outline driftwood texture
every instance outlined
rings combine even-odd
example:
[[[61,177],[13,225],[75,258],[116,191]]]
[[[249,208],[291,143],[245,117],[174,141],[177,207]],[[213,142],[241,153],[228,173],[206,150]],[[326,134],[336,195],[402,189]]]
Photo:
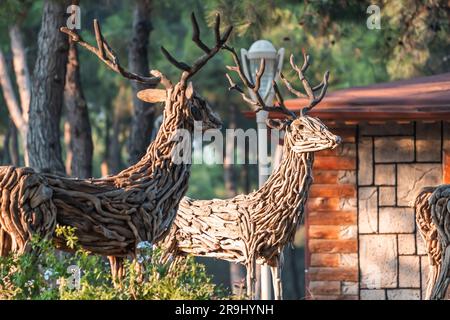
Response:
[[[192,22],[196,36],[194,40],[206,52],[190,66],[177,61],[163,48],[163,52],[170,62],[182,70],[179,82],[174,85],[158,71],[153,71],[152,77],[145,77],[127,71],[121,67],[116,56],[103,37],[98,22],[94,20],[97,48],[85,42],[80,36],[66,28],[62,28],[62,32],[66,33],[76,42],[95,54],[114,71],[130,79],[151,84],[161,82],[166,90],[150,89],[141,91],[139,96],[151,102],[165,101],[163,122],[155,139],[148,148],[145,156],[136,164],[114,176],[98,179],[73,179],[44,173],[38,174],[27,168],[0,167],[1,195],[0,244],[2,256],[12,251],[21,253],[29,249],[29,241],[32,234],[36,233],[44,237],[53,237],[58,247],[68,251],[64,239],[58,238],[53,232],[56,224],[75,227],[79,243],[85,249],[96,254],[110,256],[113,276],[123,274],[121,257],[134,256],[137,244],[142,241],[155,242],[161,240],[169,230],[175,216],[179,202],[187,190],[191,161],[180,161],[175,157],[180,147],[180,139],[175,137],[182,129],[192,134],[195,121],[201,121],[203,130],[220,127],[221,121],[205,101],[196,93],[188,80],[206,64],[222,47],[230,35],[231,27],[222,36],[219,31],[220,17],[216,18],[216,45],[210,49],[200,40],[197,22],[192,14]]]
[[[269,125],[285,130],[282,162],[260,189],[247,195],[239,195],[231,199],[195,200],[185,198],[181,201],[177,216],[170,232],[162,245],[167,251],[167,255],[180,256],[190,254],[218,258],[245,265],[247,272],[247,294],[254,298],[255,263],[267,263],[271,268],[276,299],[282,299],[281,272],[281,260],[284,247],[293,240],[298,225],[302,220],[309,189],[312,182],[312,170],[314,158],[314,152],[336,147],[340,141],[340,137],[333,135],[319,119],[308,116],[302,112],[301,116],[297,117],[284,107],[278,88],[275,88],[278,98],[278,106],[274,109],[284,113],[290,118],[285,121],[272,120]],[[262,62],[254,85],[242,74],[240,62],[234,50],[230,48],[237,66],[228,68],[238,72],[242,80],[257,96],[257,102],[252,102],[260,110],[272,110],[263,104],[263,99],[258,95],[260,78],[264,71],[264,61]],[[305,111],[309,110],[322,99],[325,93],[328,77],[327,72],[323,83],[313,89],[306,83],[305,89],[310,99]],[[301,80],[305,80],[303,73],[308,67],[309,56],[305,54],[305,62],[301,70],[296,66],[291,55],[291,64],[298,73]],[[228,76],[232,88],[236,88],[243,95],[244,100],[248,100],[243,91]],[[322,90],[321,95],[315,98],[313,91]]]
[[[450,282],[450,201],[450,185],[442,185],[437,187],[427,187],[421,190],[416,198],[415,203],[416,221],[418,229],[425,243],[426,248],[429,260],[429,273],[427,281],[426,299],[444,299]]]

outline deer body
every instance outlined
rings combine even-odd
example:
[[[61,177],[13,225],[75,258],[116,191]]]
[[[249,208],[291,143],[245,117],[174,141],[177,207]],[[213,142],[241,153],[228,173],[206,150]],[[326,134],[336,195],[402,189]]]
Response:
[[[267,263],[271,268],[276,299],[282,299],[281,270],[283,248],[293,240],[297,227],[303,217],[304,209],[312,179],[312,169],[314,158],[314,152],[335,147],[340,143],[340,138],[332,134],[319,119],[307,116],[306,112],[319,103],[325,94],[328,84],[328,72],[325,73],[323,83],[313,88],[303,74],[309,66],[309,56],[304,54],[305,61],[301,69],[296,66],[291,55],[291,66],[297,71],[310,101],[299,117],[285,107],[279,90],[274,81],[273,85],[278,102],[278,107],[267,107],[259,93],[259,88],[266,63],[262,60],[254,84],[242,73],[242,65],[234,49],[226,47],[232,53],[236,66],[227,68],[237,72],[243,82],[255,95],[256,101],[249,99],[241,88],[227,75],[231,88],[239,91],[246,102],[255,107],[255,111],[264,110],[279,110],[290,117],[286,120],[270,120],[269,126],[275,129],[285,129],[285,141],[282,161],[276,170],[259,190],[247,195],[239,195],[229,200],[193,200],[185,198],[181,201],[178,214],[170,232],[163,245],[170,254],[177,256],[189,254],[213,257],[243,264],[247,267],[247,294],[254,298],[255,286],[255,263]],[[289,82],[282,76],[288,90],[298,95],[302,94],[293,89]],[[321,90],[320,96],[316,97],[314,91]]]
[[[429,264],[429,271],[425,298],[435,300],[440,299],[444,299],[450,282],[450,201],[450,185],[441,185],[436,187],[427,187],[422,189],[417,196],[414,203],[416,215],[416,222],[418,230],[425,244],[428,256]]]
[[[190,159],[178,159],[175,151],[181,142],[177,137],[177,133],[184,130],[188,133],[192,134],[195,121],[202,121],[203,130],[220,127],[221,122],[206,102],[194,92],[192,85],[188,80],[206,64],[222,47],[230,35],[231,27],[222,36],[219,31],[220,18],[217,16],[215,25],[216,45],[210,49],[200,40],[198,26],[194,14],[191,15],[194,32],[193,40],[206,52],[190,66],[185,63],[176,61],[163,47],[162,51],[172,64],[183,70],[179,81],[174,85],[158,71],[152,71],[152,77],[145,77],[124,70],[120,65],[116,56],[103,37],[98,22],[94,19],[94,26],[97,43],[97,48],[83,41],[81,37],[73,31],[66,28],[60,29],[75,41],[99,57],[109,68],[127,78],[153,85],[159,82],[163,84],[165,89],[148,89],[140,92],[137,97],[150,102],[165,102],[163,123],[154,141],[150,144],[144,157],[135,165],[113,176],[97,179],[74,179],[43,173],[35,173],[32,169],[0,168],[1,215],[0,220],[0,252],[3,256],[12,250],[21,253],[29,249],[28,243],[34,233],[38,233],[41,237],[53,237],[60,248],[68,250],[63,239],[54,234],[56,222],[63,226],[71,226],[76,228],[75,233],[81,246],[91,252],[111,257],[113,276],[120,270],[120,258],[134,255],[137,243],[143,241],[154,242],[162,239],[169,230],[175,216],[179,202],[186,192],[190,170]],[[190,151],[190,144],[184,146],[184,152]]]
[[[317,119],[305,116],[300,120],[295,120],[291,125],[291,130],[286,133],[283,151],[283,160],[266,182],[260,189],[247,195],[239,195],[231,199],[195,200],[184,197],[180,203],[177,215],[169,235],[165,238],[163,246],[170,253],[176,256],[190,254],[217,258],[246,265],[247,271],[247,285],[248,295],[252,296],[254,292],[255,268],[255,263],[266,263],[270,265],[273,277],[276,298],[281,299],[282,295],[281,278],[281,257],[284,247],[293,240],[297,227],[303,218],[305,205],[312,180],[312,169],[315,151],[334,147],[339,143],[340,138],[329,133],[324,125]],[[318,142],[319,147],[304,152],[296,148],[297,137],[301,130],[296,130],[297,126],[301,126],[307,122],[311,122],[322,130],[323,136]]]

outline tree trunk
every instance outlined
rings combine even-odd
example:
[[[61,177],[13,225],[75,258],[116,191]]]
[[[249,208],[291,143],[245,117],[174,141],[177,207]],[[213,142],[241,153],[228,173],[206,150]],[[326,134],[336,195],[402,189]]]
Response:
[[[11,49],[13,56],[13,63],[20,100],[20,104],[22,109],[22,114],[25,122],[28,122],[28,114],[31,96],[31,91],[30,76],[28,66],[26,59],[26,54],[21,31],[18,25],[16,24],[9,28],[9,34],[11,42]]]
[[[7,65],[6,60],[0,48],[0,84],[2,88],[4,97],[11,119],[15,125],[14,132],[16,132],[16,128],[18,128],[23,143],[24,151],[24,155],[28,154],[27,153],[26,143],[27,125],[22,114],[22,110],[21,109],[13,88]],[[25,165],[28,165],[27,160]],[[26,155],[24,159],[27,159]]]
[[[60,123],[63,100],[68,44],[67,36],[60,32],[59,28],[65,24],[65,11],[69,3],[66,1],[46,0],[44,4],[41,29],[38,38],[38,49],[33,78],[32,92],[29,115],[29,128],[27,137],[30,166],[39,171],[45,171],[60,174],[65,174],[64,164],[62,160],[60,138]]]
[[[2,165],[11,165],[11,163],[10,144],[12,132],[13,124],[12,120],[10,120],[10,125],[9,123],[8,129],[4,137],[3,146],[3,150],[2,157],[1,161]]]
[[[117,174],[121,169],[121,145],[119,139],[121,123],[120,118],[117,114],[114,114],[112,121],[112,133],[109,137],[108,156],[107,160],[108,168],[108,173],[109,175],[113,174]]]
[[[11,134],[10,138],[11,138],[10,144],[10,148],[11,164],[14,166],[19,167],[21,166],[20,161],[19,141],[18,140],[18,131],[14,124],[11,121],[10,126]]]
[[[75,43],[70,42],[69,47],[69,52],[67,66],[65,87],[64,98],[66,110],[66,118],[69,131],[67,135],[69,141],[68,148],[68,164],[66,168],[69,175],[80,178],[87,178],[92,176],[92,161],[93,149],[92,134],[87,105],[81,85],[79,68],[79,64],[77,48]]]
[[[155,113],[153,104],[144,102],[138,99],[136,95],[138,91],[150,87],[136,82],[132,82],[133,94],[133,103],[134,109],[130,131],[127,146],[129,157],[129,165],[134,164],[144,155],[151,140],[152,131]],[[134,5],[133,20],[132,37],[128,53],[130,71],[141,74],[149,74],[148,47],[149,37],[152,30],[152,26],[150,21],[151,7],[151,0],[136,0]]]
[[[13,64],[20,101],[21,112],[24,123],[24,127],[17,127],[20,133],[22,143],[25,166],[29,166],[28,151],[27,140],[28,122],[29,108],[31,96],[31,91],[30,76],[26,56],[26,52],[24,47],[22,34],[19,26],[16,24],[9,28],[9,34],[11,42],[11,49],[13,56]]]

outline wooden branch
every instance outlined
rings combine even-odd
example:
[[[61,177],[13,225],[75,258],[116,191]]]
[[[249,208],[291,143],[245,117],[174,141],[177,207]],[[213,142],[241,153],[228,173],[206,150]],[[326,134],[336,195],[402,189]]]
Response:
[[[181,81],[184,82],[198,72],[205,64],[221,50],[228,39],[230,35],[233,28],[232,26],[228,27],[224,33],[220,36],[220,15],[217,13],[215,23],[214,29],[215,39],[215,44],[213,48],[209,48],[200,38],[200,32],[197,20],[194,13],[192,13],[191,18],[193,33],[192,40],[205,54],[197,59],[191,66],[184,62],[176,60],[164,47],[161,47],[162,52],[168,61],[177,68],[185,72],[186,72],[183,77]]]
[[[231,53],[236,66],[227,66],[227,69],[236,72],[243,83],[256,97],[256,101],[247,97],[242,89],[232,81],[231,77],[227,73],[226,76],[230,84],[230,90],[235,89],[240,93],[244,101],[250,104],[255,112],[261,111],[259,110],[280,112],[286,114],[289,118],[295,119],[296,115],[285,107],[281,94],[276,85],[273,81],[275,93],[279,104],[278,106],[267,106],[264,100],[261,96],[259,92],[262,77],[265,70],[265,60],[261,58],[260,66],[257,71],[255,77],[255,83],[248,79],[243,71],[242,64],[234,48],[227,46],[223,48]]]
[[[77,43],[81,46],[92,52],[112,70],[118,73],[122,76],[128,79],[151,85],[155,85],[159,83],[160,79],[157,77],[150,77],[142,76],[132,72],[125,70],[120,64],[118,58],[107,42],[104,38],[101,32],[101,28],[99,23],[95,18],[93,22],[97,47],[95,47],[85,42],[80,35],[78,35],[75,31],[71,30],[66,27],[61,27],[60,31],[67,34],[71,40]]]

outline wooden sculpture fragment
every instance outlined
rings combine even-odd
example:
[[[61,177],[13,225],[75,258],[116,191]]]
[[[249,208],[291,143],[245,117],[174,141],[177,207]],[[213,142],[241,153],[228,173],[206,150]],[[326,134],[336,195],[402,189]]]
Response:
[[[242,89],[227,75],[232,89],[236,90],[257,110],[279,111],[288,118],[284,120],[270,120],[268,124],[273,128],[285,130],[285,139],[282,162],[260,189],[246,195],[242,194],[230,199],[195,200],[184,197],[181,201],[175,221],[168,235],[162,244],[168,254],[177,257],[190,254],[216,258],[243,264],[247,270],[247,294],[254,298],[255,286],[255,263],[268,263],[271,267],[276,300],[282,298],[281,274],[281,265],[282,251],[287,244],[292,242],[298,225],[302,221],[309,188],[312,182],[312,170],[315,151],[335,148],[340,142],[340,138],[330,132],[319,119],[308,116],[307,112],[320,102],[326,93],[329,73],[325,73],[321,84],[312,87],[304,75],[309,65],[310,56],[304,53],[304,63],[301,68],[296,65],[292,55],[290,61],[305,89],[306,96],[293,88],[285,77],[281,77],[289,91],[300,97],[306,97],[309,101],[299,116],[286,108],[277,85],[273,83],[278,103],[276,107],[268,107],[258,92],[265,66],[263,59],[254,83],[244,75],[239,59],[234,49],[226,47],[231,53],[237,66],[227,68],[237,73],[245,86],[254,92],[257,98],[256,102],[247,97]]]
[[[423,240],[424,240],[429,260],[429,272],[427,282],[426,299],[444,299],[450,282],[450,200],[450,185],[442,185],[437,187],[427,187],[421,190],[415,200],[416,223]]]
[[[93,253],[111,257],[113,275],[120,275],[121,263],[115,259],[134,255],[137,243],[145,241],[152,243],[161,240],[168,232],[177,212],[178,204],[186,191],[190,172],[190,161],[178,161],[174,155],[180,142],[177,133],[182,129],[192,134],[195,121],[201,121],[203,130],[221,127],[221,121],[205,101],[193,90],[192,83],[187,81],[195,74],[220,50],[227,40],[232,28],[228,28],[222,35],[219,31],[220,19],[217,15],[215,29],[216,43],[211,49],[199,38],[199,29],[194,14],[191,15],[194,32],[193,40],[205,53],[191,65],[176,60],[162,47],[163,53],[172,64],[182,70],[179,81],[174,85],[160,71],[152,71],[152,76],[148,77],[131,73],[122,68],[114,52],[103,37],[98,22],[94,19],[94,25],[97,47],[88,44],[76,33],[66,28],[61,28],[71,39],[95,54],[111,69],[129,79],[149,84],[162,83],[166,90],[150,89],[139,92],[139,97],[150,102],[165,101],[163,121],[154,141],[150,144],[145,155],[138,163],[115,175],[99,179],[75,179],[42,173],[37,173],[28,168],[0,167],[1,214],[0,219],[0,252],[3,256],[11,251],[20,253],[28,250],[28,244],[33,232],[43,237],[53,237],[59,248],[66,250],[65,240],[54,234],[55,224],[74,227],[81,247]]]

